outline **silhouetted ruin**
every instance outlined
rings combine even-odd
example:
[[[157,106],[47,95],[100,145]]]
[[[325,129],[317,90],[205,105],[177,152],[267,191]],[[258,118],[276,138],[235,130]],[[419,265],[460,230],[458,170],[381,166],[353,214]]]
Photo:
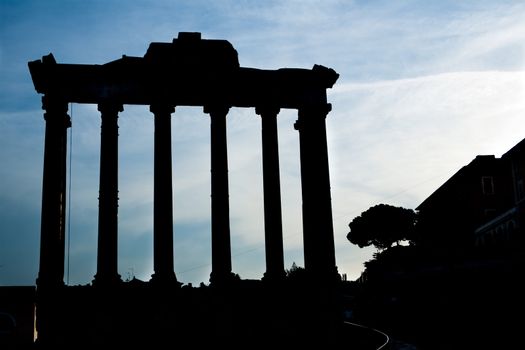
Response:
[[[59,64],[51,54],[28,64],[36,91],[41,94],[46,124],[43,181],[40,262],[37,283],[37,326],[39,345],[67,346],[75,341],[85,346],[116,344],[160,344],[177,341],[181,335],[206,335],[195,340],[213,343],[240,337],[250,340],[289,333],[292,338],[309,334],[327,340],[338,321],[337,296],[333,287],[339,278],[335,257],[325,118],[331,109],[326,92],[339,78],[334,70],[318,65],[310,69],[287,68],[270,70],[241,67],[235,49],[228,41],[201,39],[201,33],[182,33],[170,43],[151,43],[144,57],[126,56],[102,65]],[[177,106],[201,106],[211,119],[211,213],[212,269],[209,288],[182,288],[174,273],[172,188],[171,117]],[[148,105],[155,118],[154,151],[154,273],[149,283],[123,283],[118,273],[117,261],[118,223],[118,117],[124,105]],[[262,135],[266,264],[264,282],[242,283],[235,278],[231,265],[226,122],[228,111],[234,107],[253,107],[262,120]],[[65,239],[67,130],[71,125],[67,107],[70,103],[97,104],[101,115],[101,134],[97,269],[92,286],[64,287],[64,245]],[[298,110],[298,119],[294,126],[299,132],[301,170],[304,257],[308,288],[306,293],[285,287],[281,211],[277,126],[276,118],[282,108]]]
[[[144,57],[124,57],[101,65],[59,64],[51,54],[28,64],[36,91],[43,95],[45,132],[40,254],[40,261],[36,287],[0,287],[0,349],[30,349],[157,348],[182,344],[197,347],[266,347],[278,345],[300,347],[320,344],[325,348],[346,346],[353,349],[404,349],[384,333],[416,345],[418,349],[514,348],[519,341],[524,289],[520,279],[524,268],[525,188],[525,139],[500,157],[480,155],[456,173],[418,206],[407,227],[395,228],[392,222],[403,215],[386,220],[390,235],[377,236],[383,228],[364,228],[364,237],[348,237],[362,247],[372,242],[381,251],[365,264],[366,269],[357,281],[341,280],[336,268],[325,119],[331,109],[326,92],[339,77],[334,70],[315,64],[312,69],[284,68],[270,71],[240,66],[235,48],[227,41],[202,39],[200,33],[181,32],[171,43],[151,43]],[[171,117],[178,106],[199,106],[210,116],[211,170],[211,227],[212,265],[209,286],[203,283],[197,288],[177,280],[174,267],[173,216]],[[154,117],[153,274],[147,282],[135,278],[123,282],[118,272],[118,117],[126,105],[147,105]],[[85,285],[69,286],[64,285],[67,133],[72,121],[67,113],[69,103],[97,104],[101,119],[100,167],[97,266],[93,282]],[[260,280],[243,280],[232,270],[229,209],[227,129],[227,116],[230,108],[252,108],[261,118],[266,272]],[[277,117],[281,109],[297,109],[301,173],[303,234],[305,267],[284,268]],[[366,221],[376,223],[386,217],[385,212]],[[397,239],[408,239],[410,245],[391,245]]]

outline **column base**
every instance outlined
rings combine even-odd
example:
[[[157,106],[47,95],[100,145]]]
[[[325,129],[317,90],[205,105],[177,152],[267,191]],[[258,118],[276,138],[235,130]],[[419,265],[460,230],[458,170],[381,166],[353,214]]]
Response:
[[[159,274],[161,273],[155,273],[151,275],[150,283],[153,285],[167,287],[172,287],[179,288],[181,287],[183,283],[179,282],[176,278],[175,273],[171,272],[173,273],[165,273]]]
[[[210,285],[222,287],[223,286],[230,286],[236,282],[240,281],[240,279],[239,275],[235,274],[232,272],[223,272],[219,273],[211,271],[213,272],[210,275]]]
[[[45,278],[41,276],[38,276],[36,280],[36,284],[37,288],[43,289],[47,289],[60,288],[65,286],[65,284],[62,280],[49,278]]]
[[[286,275],[285,271],[281,271],[279,272],[265,272],[261,280],[265,282],[272,283],[274,284],[281,283],[285,280],[286,276]]]
[[[306,270],[307,278],[311,281],[317,282],[323,285],[331,285],[337,283],[341,281],[341,277],[336,266],[326,269]]]
[[[118,274],[110,276],[106,276],[98,274],[96,274],[92,282],[92,285],[96,287],[115,287],[120,285],[123,283],[120,275]]]

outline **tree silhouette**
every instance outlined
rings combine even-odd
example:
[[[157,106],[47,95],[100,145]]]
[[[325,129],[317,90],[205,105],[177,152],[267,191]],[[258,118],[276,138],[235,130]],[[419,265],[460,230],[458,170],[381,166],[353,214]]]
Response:
[[[357,244],[360,248],[372,245],[381,250],[391,247],[395,243],[405,240],[413,241],[415,237],[415,226],[417,218],[417,214],[412,210],[385,204],[380,204],[371,207],[352,220],[349,225],[350,231],[347,235],[347,239],[353,244]]]
[[[297,281],[302,280],[305,278],[305,274],[306,272],[304,268],[299,266],[298,267],[294,261],[290,269],[285,269],[285,273],[287,278],[292,281]]]

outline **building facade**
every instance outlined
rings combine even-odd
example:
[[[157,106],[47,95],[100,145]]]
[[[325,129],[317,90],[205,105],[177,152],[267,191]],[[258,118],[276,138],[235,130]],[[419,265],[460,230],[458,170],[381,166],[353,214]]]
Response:
[[[479,155],[468,164],[464,166],[419,205],[416,209],[419,213],[418,229],[419,228],[421,244],[440,254],[455,256],[477,248],[490,247],[508,243],[518,235],[523,226],[523,202],[525,198],[524,182],[525,178],[525,140],[523,140],[499,158],[492,155]]]

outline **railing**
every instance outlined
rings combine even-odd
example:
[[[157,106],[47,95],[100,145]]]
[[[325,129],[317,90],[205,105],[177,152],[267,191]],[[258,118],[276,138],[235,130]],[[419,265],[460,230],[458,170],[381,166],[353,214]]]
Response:
[[[390,337],[385,333],[376,329],[372,328],[362,325],[356,323],[345,321],[345,325],[352,327],[348,331],[352,341],[357,343],[358,349],[369,350],[384,350],[388,349],[391,344]]]

